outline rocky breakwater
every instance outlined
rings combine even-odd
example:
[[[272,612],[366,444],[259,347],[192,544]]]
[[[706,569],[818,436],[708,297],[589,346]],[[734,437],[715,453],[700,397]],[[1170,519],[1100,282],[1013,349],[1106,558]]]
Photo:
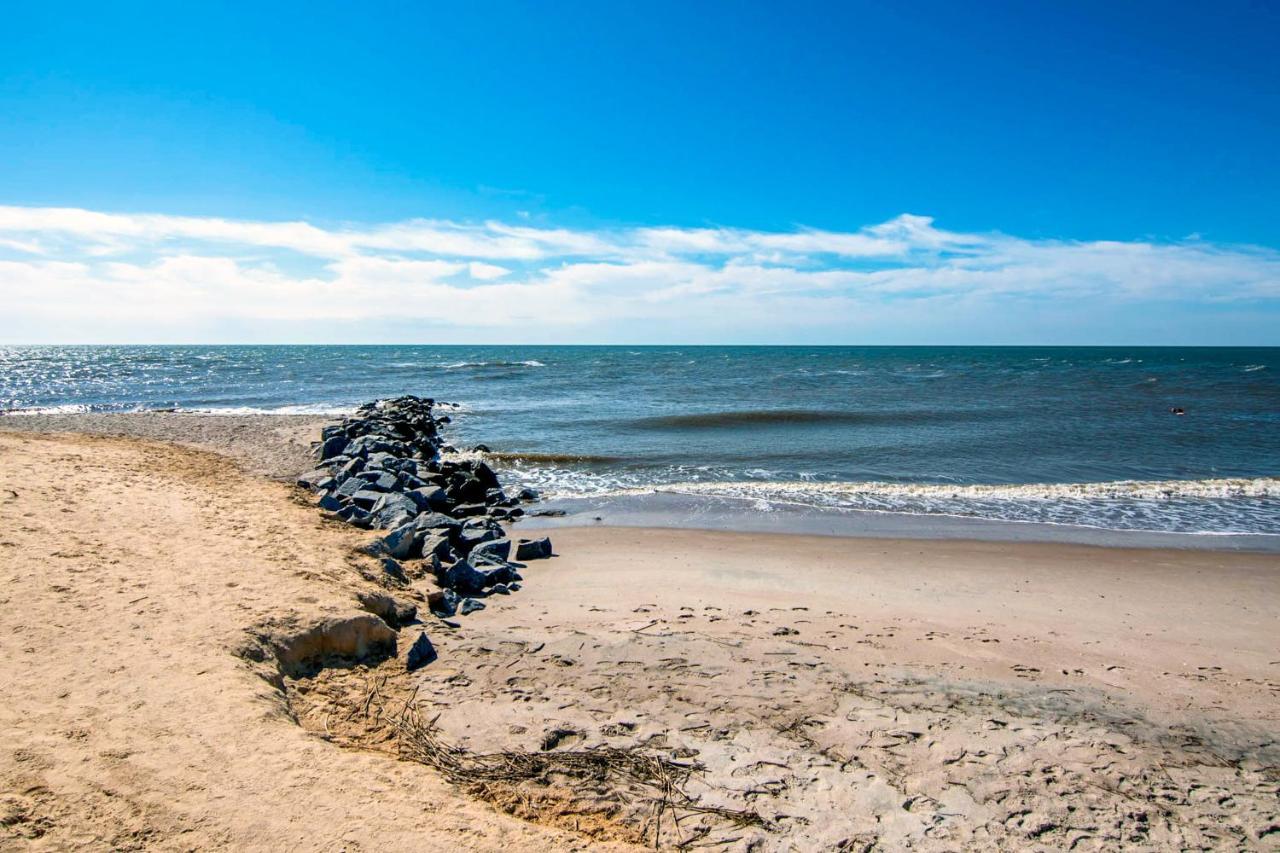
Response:
[[[483,609],[485,596],[519,591],[523,561],[551,556],[551,543],[546,539],[511,541],[502,525],[523,515],[522,503],[537,500],[537,493],[527,489],[508,496],[494,471],[480,459],[447,457],[455,449],[446,444],[440,430],[451,421],[447,415],[436,415],[436,401],[411,395],[367,404],[339,423],[326,427],[316,448],[318,468],[298,478],[298,484],[317,494],[319,507],[333,516],[358,527],[388,531],[366,548],[381,561],[383,585],[423,593],[431,611],[442,619]],[[388,604],[384,618],[402,622],[414,619],[403,604]]]

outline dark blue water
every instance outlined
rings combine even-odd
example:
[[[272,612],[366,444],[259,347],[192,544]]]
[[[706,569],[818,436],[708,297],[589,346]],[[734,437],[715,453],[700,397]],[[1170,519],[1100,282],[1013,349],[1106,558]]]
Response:
[[[764,509],[778,502],[1157,530],[1280,533],[1280,350],[1178,348],[431,347],[45,347],[0,349],[0,408],[81,411],[169,408],[198,411],[331,412],[380,396],[414,393],[462,403],[454,438],[461,447],[484,441],[513,475],[559,494],[594,494],[653,489],[751,498]]]

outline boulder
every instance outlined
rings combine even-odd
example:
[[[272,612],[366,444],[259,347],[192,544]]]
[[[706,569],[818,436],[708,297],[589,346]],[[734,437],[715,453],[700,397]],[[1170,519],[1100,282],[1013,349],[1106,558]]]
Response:
[[[383,492],[363,488],[350,495],[351,501],[359,508],[369,511],[383,498],[385,493]]]
[[[422,512],[447,510],[451,505],[446,492],[438,487],[434,486],[422,486],[406,492],[407,496],[414,501]]]
[[[517,542],[515,560],[520,561],[548,558],[553,555],[550,538],[544,537],[537,539],[522,539]]]
[[[396,528],[381,540],[383,548],[387,554],[398,560],[410,559],[417,556],[421,553],[422,535],[411,521]]]
[[[458,609],[458,613],[462,615],[466,615],[486,608],[484,603],[471,598],[463,598],[459,604]]]
[[[436,660],[438,656],[436,650],[425,632],[421,632],[408,652],[406,663],[407,670],[411,672],[429,664]]]
[[[413,520],[417,515],[417,505],[403,494],[389,493],[382,496],[370,509],[373,524],[377,527],[384,528],[395,528]]]
[[[509,583],[517,579],[513,567],[506,563],[472,562],[469,558],[456,562],[451,566],[442,570],[442,584],[464,595],[476,595],[498,583]]]
[[[454,552],[447,535],[438,535],[431,533],[423,533],[419,530],[418,535],[422,537],[419,541],[418,549],[422,557],[427,558],[435,557],[440,560],[452,561],[454,557]],[[414,528],[418,530],[415,523]]]
[[[323,510],[333,512],[338,512],[343,509],[343,503],[333,493],[324,493],[317,503],[318,507]]]
[[[470,554],[473,559],[483,555],[499,562],[505,562],[511,553],[511,540],[503,538],[482,541],[473,547]]]
[[[343,435],[336,435],[336,434],[323,441],[317,451],[317,457],[321,460],[325,460],[343,453],[351,442]]]

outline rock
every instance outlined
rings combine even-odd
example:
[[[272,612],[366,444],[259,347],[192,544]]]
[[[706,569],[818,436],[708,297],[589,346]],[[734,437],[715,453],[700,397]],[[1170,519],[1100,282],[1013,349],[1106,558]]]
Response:
[[[401,564],[396,560],[390,557],[385,557],[380,561],[384,574],[401,584],[408,584],[408,578]]]
[[[485,609],[485,603],[471,598],[465,598],[461,600],[458,609],[458,613],[462,615],[468,615],[474,612]]]
[[[344,480],[353,477],[364,469],[365,462],[359,458],[351,458],[342,465],[335,474],[335,477]]]
[[[366,529],[371,526],[369,513],[353,505],[345,506],[336,514],[341,518],[354,526]]]
[[[425,532],[435,532],[444,531],[450,535],[461,529],[463,522],[438,512],[420,514],[415,521],[418,528]]]
[[[487,505],[483,503],[473,503],[471,504],[459,504],[453,508],[452,513],[458,517],[471,517],[482,516],[486,514],[488,509]]]
[[[502,538],[502,530],[495,525],[494,527],[482,526],[464,526],[458,534],[459,547],[466,552],[470,552],[475,546],[485,542]]]
[[[490,590],[490,594],[509,595],[510,591],[508,584],[502,583],[497,583]]]
[[[384,495],[370,509],[373,524],[377,527],[384,528],[395,528],[413,520],[418,514],[416,504],[404,495],[396,493],[389,493]]]
[[[336,494],[341,498],[349,499],[357,492],[363,490],[368,483],[356,477],[352,477],[343,481],[336,490]]]
[[[435,590],[427,595],[428,607],[434,615],[441,617],[448,617],[456,614],[460,598],[457,593],[451,589]]]
[[[318,450],[317,455],[320,460],[325,460],[343,453],[349,444],[349,440],[343,435],[333,435],[323,441]]]
[[[320,509],[332,512],[338,512],[343,509],[343,505],[341,501],[331,493],[325,493],[320,499],[317,504]]]
[[[412,672],[435,661],[438,656],[436,650],[425,632],[421,632],[409,651],[406,663],[408,671]]]
[[[396,528],[381,540],[386,553],[398,560],[410,559],[417,556],[421,553],[421,535],[413,523],[409,522]]]
[[[328,469],[318,468],[314,470],[302,475],[297,478],[296,483],[299,487],[311,489],[324,488],[322,484],[326,481],[332,482],[333,478],[331,473]]]
[[[515,559],[522,562],[529,560],[548,558],[553,555],[550,538],[544,537],[537,539],[520,539],[516,547]]]
[[[383,497],[385,493],[362,488],[350,495],[352,503],[364,510],[371,510]]]
[[[417,614],[417,607],[413,604],[383,593],[365,591],[357,594],[357,599],[364,609],[380,617],[392,627],[397,629],[415,621]]]
[[[517,494],[516,496],[520,501],[529,502],[539,501],[540,495],[536,490],[529,488],[522,488]]]
[[[443,489],[435,486],[423,486],[409,490],[406,495],[418,505],[420,511],[424,512],[433,511],[442,512],[452,506],[447,494]]]
[[[472,448],[472,452],[481,453],[490,453],[491,451],[487,445],[483,444],[477,444]]]
[[[482,554],[490,556],[500,562],[505,562],[511,553],[511,542],[508,538],[486,540],[473,547],[470,553],[473,559]]]
[[[388,492],[395,490],[399,486],[397,476],[391,473],[374,469],[370,470],[366,469],[357,476],[366,482],[366,488],[377,491]]]
[[[509,583],[514,579],[514,569],[505,563],[474,563],[468,559],[461,560],[442,570],[442,585],[455,590],[461,595],[478,595],[486,589],[498,583]]]
[[[425,558],[435,557],[439,559],[452,561],[454,557],[454,552],[447,535],[421,534],[423,537],[420,542],[419,548],[421,555]]]

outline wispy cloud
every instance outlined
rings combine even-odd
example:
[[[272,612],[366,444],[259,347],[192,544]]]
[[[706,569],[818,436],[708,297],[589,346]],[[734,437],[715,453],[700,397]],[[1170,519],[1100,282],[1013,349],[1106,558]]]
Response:
[[[904,215],[847,233],[805,228],[778,233],[732,228],[541,228],[493,221],[475,224],[424,219],[377,225],[334,225],[0,206],[0,290],[8,317],[0,340],[320,340],[559,341],[733,340],[845,342],[907,340],[1034,342],[1057,329],[1057,342],[1091,339],[1090,331],[1172,336],[1174,343],[1196,338],[1197,316],[1213,313],[1202,328],[1259,330],[1280,312],[1280,251],[1205,243],[1042,240],[942,230],[928,216]]]

